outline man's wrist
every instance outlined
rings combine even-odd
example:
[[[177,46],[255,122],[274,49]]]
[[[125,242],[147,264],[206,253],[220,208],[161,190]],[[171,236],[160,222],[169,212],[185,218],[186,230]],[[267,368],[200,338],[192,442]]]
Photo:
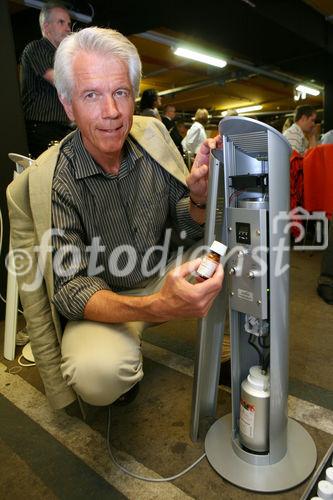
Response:
[[[196,207],[200,209],[206,209],[206,203],[200,203],[196,202],[190,195],[190,202]]]
[[[150,302],[149,305],[149,312],[151,316],[150,320],[152,323],[157,322],[165,322],[174,319],[167,311],[168,305],[165,301],[161,295],[161,291],[159,290],[148,297]]]

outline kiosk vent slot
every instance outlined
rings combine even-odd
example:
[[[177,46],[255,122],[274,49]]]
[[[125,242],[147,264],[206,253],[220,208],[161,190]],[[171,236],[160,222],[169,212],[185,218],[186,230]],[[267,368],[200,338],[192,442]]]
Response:
[[[228,135],[228,139],[234,143],[235,147],[239,149],[246,154],[252,157],[256,158],[259,156],[261,160],[265,158],[261,158],[268,155],[268,136],[266,131],[256,131],[258,132],[253,132],[242,134]]]

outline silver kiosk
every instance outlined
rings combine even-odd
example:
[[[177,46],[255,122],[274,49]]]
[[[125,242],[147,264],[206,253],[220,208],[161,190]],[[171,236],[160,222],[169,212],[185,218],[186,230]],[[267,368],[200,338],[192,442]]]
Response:
[[[198,341],[192,404],[192,439],[197,440],[201,422],[208,417],[215,417],[216,409],[221,344],[223,339],[225,314],[229,299],[230,321],[232,381],[232,412],[216,421],[209,429],[205,442],[207,457],[214,469],[227,480],[245,489],[263,492],[282,491],[298,485],[310,475],[316,464],[317,453],[313,440],[302,426],[288,417],[288,373],[289,251],[288,230],[290,226],[287,216],[289,209],[289,164],[290,146],[281,134],[270,126],[249,118],[229,117],[221,120],[219,128],[224,150],[212,150],[210,165],[209,196],[205,234],[205,244],[210,245],[214,238],[228,245],[228,260],[225,266],[225,283],[208,316],[199,322]]]

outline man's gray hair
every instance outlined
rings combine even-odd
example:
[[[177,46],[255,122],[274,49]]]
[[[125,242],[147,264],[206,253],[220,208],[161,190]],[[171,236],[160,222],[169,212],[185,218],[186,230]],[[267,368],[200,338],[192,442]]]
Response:
[[[73,86],[73,60],[78,51],[83,51],[117,58],[127,64],[134,97],[138,96],[141,77],[141,62],[136,47],[123,35],[116,30],[96,27],[88,27],[67,36],[60,44],[56,52],[54,67],[54,73],[55,85],[59,95],[71,102]]]
[[[53,1],[55,2],[52,1],[45,3],[41,9],[39,17],[39,22],[41,31],[43,36],[44,36],[44,25],[46,22],[50,22],[52,15],[52,10],[56,8],[60,8],[64,10],[69,13],[68,10],[65,5],[61,2]]]

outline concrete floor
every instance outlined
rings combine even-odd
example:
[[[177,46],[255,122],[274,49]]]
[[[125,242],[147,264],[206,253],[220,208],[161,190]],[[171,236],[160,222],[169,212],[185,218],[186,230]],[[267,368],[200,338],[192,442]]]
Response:
[[[10,363],[0,357],[0,498],[13,499],[22,495],[29,499],[79,499],[96,498],[171,499],[175,498],[218,499],[249,499],[264,498],[299,499],[306,487],[306,482],[292,490],[271,495],[254,493],[242,490],[222,479],[212,468],[206,459],[185,475],[171,483],[150,483],[131,478],[117,469],[110,460],[105,443],[107,416],[106,408],[101,409],[86,423],[63,412],[53,412],[47,404],[36,368],[23,368],[16,374],[7,373],[12,368],[17,369],[17,359]],[[195,461],[204,451],[203,442],[193,443],[189,437],[194,356],[196,336],[196,320],[172,322],[147,330],[144,336],[144,377],[137,399],[126,407],[111,407],[111,445],[119,461],[132,471],[144,476],[164,477],[176,474]],[[289,415],[299,421],[308,431],[316,443],[319,462],[333,441],[333,306],[326,305],[316,294],[316,282],[319,272],[321,252],[293,252],[291,274],[290,329],[290,382]],[[218,417],[230,412],[230,393],[222,388],[219,392]]]

